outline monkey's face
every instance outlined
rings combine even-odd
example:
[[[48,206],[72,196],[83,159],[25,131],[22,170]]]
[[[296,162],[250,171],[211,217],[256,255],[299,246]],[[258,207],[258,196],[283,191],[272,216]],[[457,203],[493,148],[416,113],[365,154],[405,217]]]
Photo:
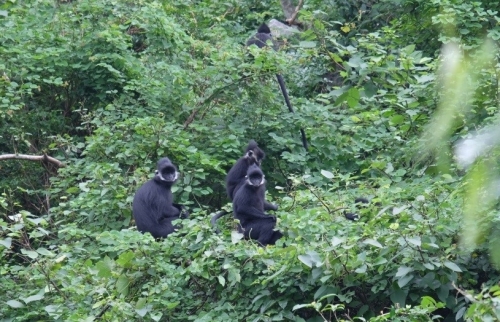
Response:
[[[244,157],[247,159],[249,165],[253,164],[257,164],[259,167],[261,164],[262,160],[264,157],[263,151],[258,148],[250,150],[248,150]]]
[[[158,177],[161,181],[171,183],[175,182],[178,178],[179,173],[178,173],[176,168],[171,162],[168,158],[162,158],[158,163],[156,172],[156,177]]]
[[[157,175],[162,181],[169,182],[175,182],[178,178],[178,172],[177,172],[175,167],[173,166],[168,166],[160,170],[157,170]]]
[[[265,183],[265,177],[261,170],[255,165],[253,165],[253,166],[249,168],[248,174],[246,176],[246,180],[248,185],[255,187],[259,187]]]
[[[247,176],[247,181],[248,185],[255,187],[259,187],[265,183],[265,176],[263,175],[250,175],[252,176]]]

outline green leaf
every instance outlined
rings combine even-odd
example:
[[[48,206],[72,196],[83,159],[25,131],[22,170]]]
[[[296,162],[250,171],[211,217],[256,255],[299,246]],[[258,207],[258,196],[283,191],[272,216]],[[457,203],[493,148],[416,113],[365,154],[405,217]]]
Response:
[[[14,308],[21,308],[25,306],[24,304],[16,300],[10,300],[6,302],[8,305]]]
[[[243,240],[244,235],[236,231],[231,231],[231,240],[233,244],[234,244],[238,243],[242,238]]]
[[[131,266],[131,262],[135,255],[132,251],[128,251],[123,253],[122,253],[116,261],[116,262],[119,266],[124,267],[126,268]]]
[[[322,262],[318,253],[314,251],[309,251],[304,255],[300,255],[299,254],[298,259],[307,266],[311,268],[313,267],[317,267],[321,266]]]
[[[335,236],[334,236],[331,241],[331,245],[334,247],[335,247],[345,242],[346,240],[346,239],[342,237],[342,238]]]
[[[136,304],[135,311],[140,317],[143,317],[151,310],[152,306],[147,304],[147,299],[145,298],[140,298],[137,302]]]
[[[37,251],[40,255],[43,255],[49,257],[55,257],[55,254],[44,248],[38,248]]]
[[[332,172],[325,170],[321,170],[321,174],[325,177],[329,179],[330,179],[334,178],[334,174]]]
[[[415,44],[411,44],[413,45],[409,45],[403,48],[402,51],[406,53],[408,55],[409,55],[415,51],[415,46],[416,48]]]
[[[38,254],[37,252],[24,249],[21,249],[21,253],[28,256],[29,257],[33,259],[34,259],[38,258]]]
[[[435,266],[433,264],[429,263],[424,263],[423,266],[428,269],[430,270],[434,270],[435,268]]]
[[[413,271],[413,268],[405,266],[400,266],[395,276],[397,277],[401,277],[405,276],[409,273]]]
[[[411,244],[416,245],[414,246],[420,247],[421,245],[421,240],[420,236],[414,236],[416,237],[407,238],[407,241]]]
[[[299,47],[304,48],[315,48],[316,46],[316,42],[314,41],[300,41],[299,43]]]
[[[367,239],[363,241],[364,244],[368,244],[379,248],[383,248],[383,246],[377,241],[373,239]]]
[[[401,277],[397,282],[399,287],[402,288],[408,284],[414,277],[414,275],[408,275]]]
[[[225,286],[225,280],[223,276],[221,275],[216,276],[218,277],[218,279],[219,283],[223,286]]]
[[[394,283],[392,289],[390,293],[390,297],[391,301],[395,304],[397,304],[401,307],[404,307],[406,302],[407,293],[396,285],[395,287]]]
[[[347,99],[347,104],[348,104],[350,108],[354,108],[358,103],[360,98],[360,94],[358,89],[353,87],[349,89]]]
[[[43,294],[39,294],[27,297],[28,298],[22,298],[23,301],[27,304],[34,301],[38,301],[44,298],[44,294],[42,293]]]
[[[397,125],[402,123],[406,120],[405,119],[404,117],[405,116],[397,114],[399,115],[393,115],[395,116],[391,117],[390,121],[393,125]]]
[[[462,271],[459,266],[454,263],[449,261],[445,261],[443,264],[450,269],[456,272],[462,272]]]
[[[122,275],[117,279],[116,286],[117,292],[123,295],[127,295],[128,293],[128,288],[130,283],[128,278],[127,277],[127,276]]]
[[[12,244],[12,238],[8,237],[4,239],[0,239],[0,245],[2,245],[7,248],[10,248]]]
[[[111,267],[107,261],[100,261],[96,263],[95,268],[97,269],[99,278],[100,277],[106,277],[108,278],[112,276],[112,272]]]

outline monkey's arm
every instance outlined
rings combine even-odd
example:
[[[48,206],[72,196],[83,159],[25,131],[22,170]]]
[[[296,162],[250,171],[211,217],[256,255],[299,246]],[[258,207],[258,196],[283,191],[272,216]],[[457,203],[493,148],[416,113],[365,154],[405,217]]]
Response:
[[[264,210],[271,210],[275,211],[278,210],[278,206],[269,202],[265,201],[264,202]]]
[[[173,205],[171,205],[166,207],[162,216],[164,218],[166,218],[179,217],[181,212],[180,209],[177,208]]]
[[[273,216],[269,215],[258,209],[254,207],[244,207],[239,209],[238,209],[237,213],[242,217],[247,220],[264,219],[276,218]]]

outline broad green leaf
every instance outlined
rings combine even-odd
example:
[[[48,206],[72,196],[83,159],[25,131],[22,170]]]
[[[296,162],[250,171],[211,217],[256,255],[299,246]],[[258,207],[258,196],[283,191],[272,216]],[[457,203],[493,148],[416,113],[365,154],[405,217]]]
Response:
[[[397,303],[400,307],[404,307],[406,302],[407,293],[403,290],[393,284],[393,287],[390,293],[390,297],[391,301],[395,304]]]
[[[412,275],[407,275],[400,278],[397,282],[399,287],[402,288],[408,284],[414,277],[414,275],[410,274]]]
[[[325,170],[321,170],[321,174],[325,177],[329,179],[330,179],[334,178],[334,174],[332,172]]]
[[[236,231],[231,231],[231,240],[233,244],[235,244],[241,240],[244,236],[244,235]]]
[[[29,257],[33,259],[34,259],[38,258],[38,254],[37,252],[24,249],[21,249],[21,253],[28,256]]]
[[[180,302],[176,301],[178,302],[169,302],[166,304],[166,308],[170,310],[176,308],[178,305],[179,307]]]
[[[95,268],[97,269],[99,278],[100,277],[106,277],[108,278],[112,276],[111,269],[110,265],[106,262],[104,261],[100,261],[96,263]]]
[[[126,275],[122,275],[117,279],[116,286],[117,292],[123,295],[127,295],[128,293],[128,289],[130,282]]]
[[[407,241],[412,244],[419,247],[421,246],[421,240],[420,236],[417,236],[413,237],[407,238]]]
[[[368,244],[379,248],[383,248],[383,246],[377,241],[373,239],[367,239],[363,241],[364,244]]]
[[[122,253],[116,261],[117,264],[123,267],[130,267],[130,263],[131,261],[135,256],[135,255],[132,251],[128,251],[123,253]]]
[[[4,239],[0,239],[0,245],[2,245],[7,248],[10,248],[12,243],[12,238],[8,237]]]
[[[316,42],[312,41],[300,41],[299,43],[299,47],[304,48],[315,48],[316,46]]]
[[[49,257],[55,257],[55,254],[48,250],[44,248],[38,248],[37,251],[39,254]]]
[[[413,268],[405,266],[400,266],[395,276],[397,277],[401,277],[405,276],[409,273],[413,271]]]
[[[345,238],[341,238],[336,236],[334,236],[331,241],[331,245],[334,247],[335,247],[345,242],[346,239]]]
[[[449,261],[445,261],[443,264],[450,269],[456,272],[462,272],[462,271],[459,266],[454,263]]]
[[[393,125],[397,125],[403,123],[405,121],[405,117],[402,115],[393,115],[395,116],[391,117],[390,121]]]
[[[43,294],[39,294],[27,297],[28,298],[22,298],[23,301],[27,304],[31,302],[40,300],[44,298],[44,294],[42,293]]]
[[[356,269],[355,272],[359,274],[363,274],[366,273],[367,267],[368,269],[367,264],[366,266],[365,264],[361,266]]]
[[[349,89],[347,99],[346,99],[348,104],[350,108],[354,108],[358,103],[360,98],[360,94],[358,89],[353,87]]]
[[[21,308],[25,306],[24,304],[16,300],[10,300],[6,302],[8,305],[14,308]]]
[[[304,255],[300,255],[299,254],[298,259],[307,266],[311,268],[313,267],[317,267],[321,266],[322,262],[318,253],[314,251],[309,251]]]
[[[219,283],[223,286],[225,286],[225,278],[221,275],[216,276],[218,277],[218,279]]]
[[[430,270],[434,270],[435,269],[434,265],[433,265],[430,263],[423,263],[423,266],[428,269]]]
[[[142,299],[139,299],[136,305],[135,312],[141,317],[143,317],[152,309],[152,305],[151,304],[147,304],[147,300],[144,298],[140,298]]]

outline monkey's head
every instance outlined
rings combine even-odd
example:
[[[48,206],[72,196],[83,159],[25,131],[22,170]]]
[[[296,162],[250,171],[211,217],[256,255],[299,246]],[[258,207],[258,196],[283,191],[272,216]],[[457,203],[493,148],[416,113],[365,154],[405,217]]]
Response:
[[[270,29],[266,23],[263,23],[258,29],[258,33],[260,33],[271,34],[271,30]]]
[[[246,150],[246,153],[244,157],[250,165],[252,164],[256,164],[260,167],[261,163],[265,156],[265,153],[258,147],[257,143],[253,140],[251,140]]]
[[[177,168],[173,165],[169,159],[169,158],[165,157],[165,158],[160,159],[157,164],[157,169],[155,172],[155,180],[162,182],[169,183],[174,183],[178,178],[179,173],[177,172]]]
[[[255,164],[254,164],[249,167],[246,177],[246,183],[250,186],[256,187],[257,188],[264,184],[265,182],[265,176],[260,168]]]

